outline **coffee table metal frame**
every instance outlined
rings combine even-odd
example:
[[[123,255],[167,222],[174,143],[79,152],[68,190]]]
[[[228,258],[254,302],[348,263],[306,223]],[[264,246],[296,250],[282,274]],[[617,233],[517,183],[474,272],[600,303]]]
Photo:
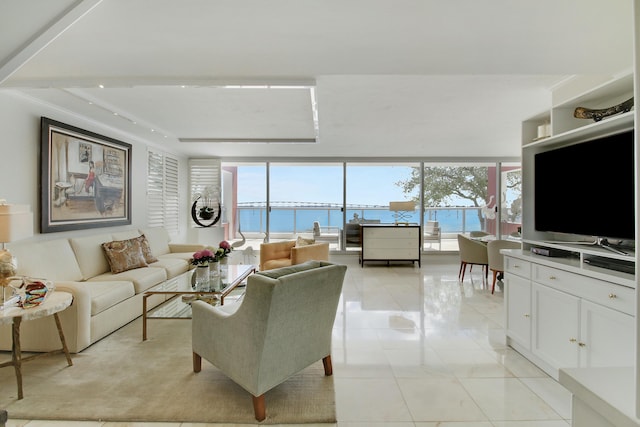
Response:
[[[227,281],[223,283],[222,290],[204,291],[194,290],[191,286],[191,277],[194,273],[193,269],[166,281],[152,288],[144,293],[142,298],[143,324],[142,339],[144,342],[147,338],[147,321],[150,319],[191,319],[190,310],[187,314],[184,310],[168,315],[153,315],[154,312],[162,309],[166,305],[176,301],[176,299],[184,295],[192,295],[196,298],[208,299],[213,300],[217,298],[219,305],[224,305],[224,299],[246,279],[251,274],[256,272],[257,268],[255,265],[237,265],[233,264],[228,266]],[[167,299],[149,310],[148,309],[147,299],[154,295],[166,295]]]

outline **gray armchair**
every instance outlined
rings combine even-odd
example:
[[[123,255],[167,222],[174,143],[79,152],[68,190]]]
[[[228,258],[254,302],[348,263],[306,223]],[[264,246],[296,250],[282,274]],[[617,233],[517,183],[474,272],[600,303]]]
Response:
[[[332,330],[347,266],[321,261],[309,261],[298,265],[260,272],[249,276],[244,298],[237,310],[231,314],[223,309],[198,301],[192,302],[192,343],[194,372],[200,372],[202,358],[210,362],[252,395],[255,417],[259,422],[266,418],[265,393],[307,367],[322,359],[326,375],[332,375],[331,354],[331,342]]]

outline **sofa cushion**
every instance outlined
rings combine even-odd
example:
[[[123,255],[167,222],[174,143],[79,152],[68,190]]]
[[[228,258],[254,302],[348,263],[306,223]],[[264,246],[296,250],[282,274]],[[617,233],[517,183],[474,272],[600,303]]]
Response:
[[[170,253],[170,249],[169,244],[170,240],[169,235],[165,228],[161,227],[152,227],[150,228],[140,229],[139,232],[145,236],[150,246],[151,252],[154,256],[158,257],[158,256]]]
[[[79,281],[83,280],[83,276],[71,246],[68,239],[55,239],[55,240],[17,244],[10,244],[9,249],[15,258],[16,257],[18,266],[17,271],[17,275],[22,275],[43,278],[54,281],[60,280]]]
[[[180,258],[175,258],[168,255],[159,256],[157,261],[148,265],[151,267],[161,267],[165,269],[169,279],[177,276],[187,271],[188,271],[190,265],[187,261]]]
[[[87,280],[93,277],[104,273],[110,270],[110,266],[102,248],[102,244],[113,240],[111,234],[102,234],[69,239],[74,252],[84,280]]]
[[[143,254],[141,242],[139,238],[135,238],[131,239],[107,242],[102,244],[103,249],[107,257],[112,273],[118,273],[137,268],[146,267],[147,263]]]
[[[131,281],[133,284],[136,295],[168,279],[165,268],[153,267],[145,267],[134,269],[115,274],[110,272],[96,276],[90,279],[91,282]]]
[[[84,282],[91,296],[91,315],[94,316],[109,308],[114,306],[125,300],[134,296],[135,292],[134,287],[132,282],[124,281],[114,281],[112,282]]]

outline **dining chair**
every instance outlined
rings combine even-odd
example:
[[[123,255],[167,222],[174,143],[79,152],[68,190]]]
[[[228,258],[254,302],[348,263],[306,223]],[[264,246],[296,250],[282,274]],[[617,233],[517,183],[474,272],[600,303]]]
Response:
[[[458,241],[460,260],[459,280],[463,282],[467,265],[471,266],[476,265],[481,265],[483,273],[483,285],[488,278],[488,262],[487,247],[486,243],[474,240],[462,234],[457,234]]]
[[[498,275],[502,275],[504,272],[504,256],[500,251],[503,249],[517,249],[521,248],[521,243],[516,241],[498,239],[487,242],[488,267],[493,273],[491,292],[493,295],[495,288],[495,286]]]
[[[472,231],[469,233],[470,237],[475,238],[482,237],[490,235],[490,233],[484,231],[476,230],[477,231]]]

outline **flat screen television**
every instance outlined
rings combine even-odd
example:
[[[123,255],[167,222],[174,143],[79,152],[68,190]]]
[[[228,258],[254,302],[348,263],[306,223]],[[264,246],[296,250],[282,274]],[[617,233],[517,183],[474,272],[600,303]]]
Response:
[[[535,187],[534,226],[537,231],[567,233],[607,239],[635,240],[635,218],[634,131],[630,130],[589,140],[572,145],[539,153],[534,156]]]

